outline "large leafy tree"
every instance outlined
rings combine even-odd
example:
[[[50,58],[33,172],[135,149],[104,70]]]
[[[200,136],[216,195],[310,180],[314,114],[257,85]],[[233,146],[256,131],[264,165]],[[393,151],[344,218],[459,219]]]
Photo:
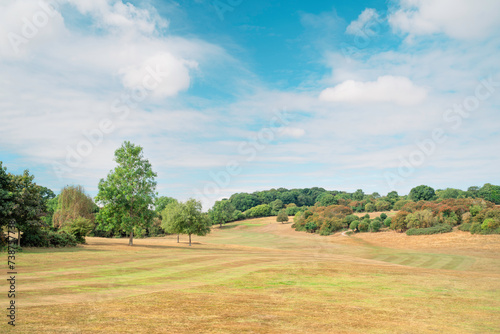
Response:
[[[18,244],[21,245],[21,232],[27,234],[34,229],[41,228],[44,224],[40,218],[45,214],[45,204],[41,194],[41,187],[37,185],[33,182],[34,176],[29,174],[29,170],[25,170],[21,175],[8,174],[9,182],[6,189],[12,194],[12,202],[7,216],[8,220],[13,219],[15,220],[18,231]]]
[[[222,229],[222,225],[232,220],[235,209],[231,202],[225,199],[220,201],[216,201],[214,205],[208,212],[208,216],[213,224],[219,224]]]
[[[410,199],[416,202],[420,200],[429,201],[435,199],[436,196],[435,191],[432,187],[425,185],[421,185],[411,189],[409,196]]]
[[[96,200],[104,206],[97,215],[99,227],[105,230],[118,229],[123,231],[129,234],[129,245],[133,246],[133,241],[134,229],[143,228],[147,228],[151,223],[155,213],[152,209],[154,203],[156,183],[155,178],[157,176],[148,160],[143,157],[143,148],[135,145],[128,141],[125,141],[120,148],[115,151],[115,160],[118,165],[109,173],[106,179],[101,179],[98,186],[98,193]]]
[[[288,215],[284,209],[280,211],[279,212],[277,216],[277,222],[283,222],[281,223],[288,222]]]
[[[179,235],[184,232],[184,221],[182,213],[183,209],[183,204],[177,201],[173,201],[168,203],[161,213],[162,218],[161,225],[164,230],[168,233],[173,234],[177,234],[177,243],[179,243]]]

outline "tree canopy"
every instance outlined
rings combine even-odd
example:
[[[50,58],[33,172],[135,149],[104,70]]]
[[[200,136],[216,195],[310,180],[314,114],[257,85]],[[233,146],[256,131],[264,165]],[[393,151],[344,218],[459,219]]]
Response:
[[[151,224],[154,214],[152,208],[154,203],[156,183],[155,178],[157,176],[148,160],[143,157],[143,148],[126,141],[120,148],[115,151],[115,160],[118,165],[109,173],[106,179],[101,179],[98,186],[99,191],[96,200],[104,206],[97,215],[97,217],[100,227],[106,230],[117,228],[129,234],[129,245],[133,246],[133,237],[135,229],[145,229]]]

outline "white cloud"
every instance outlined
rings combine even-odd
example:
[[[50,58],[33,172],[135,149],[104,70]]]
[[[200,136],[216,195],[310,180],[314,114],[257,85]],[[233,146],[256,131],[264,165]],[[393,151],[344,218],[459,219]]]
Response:
[[[389,22],[393,30],[414,36],[439,33],[443,33],[453,38],[460,39],[483,39],[498,31],[500,24],[499,16],[500,10],[500,1],[496,0],[478,0],[474,1],[468,0],[401,0],[398,9],[389,16]]]
[[[97,26],[103,28],[112,29],[127,30],[131,32],[139,32],[149,34],[153,34],[157,28],[164,28],[168,26],[168,21],[161,18],[154,8],[142,9],[136,7],[130,3],[124,3],[120,0],[88,0],[84,1],[76,0],[65,0],[69,3],[73,5],[83,14],[88,14],[92,16]]]
[[[346,33],[351,35],[364,36],[368,35],[369,36],[374,34],[374,31],[370,27],[381,20],[378,13],[375,9],[367,8],[360,14],[357,20],[351,22],[346,29]]]
[[[279,128],[279,134],[282,136],[286,137],[299,138],[305,135],[305,130],[301,128],[287,127],[283,127]]]
[[[341,102],[367,103],[374,102],[384,102],[395,103],[401,105],[412,105],[417,104],[423,101],[427,94],[426,89],[414,85],[412,81],[405,77],[388,75],[379,77],[375,82],[365,82],[350,80],[345,81],[334,87],[328,88],[322,91],[319,97],[322,101]]]
[[[133,90],[139,88],[144,88],[148,91],[152,91],[152,95],[156,97],[162,98],[175,95],[179,92],[189,88],[190,81],[189,68],[196,67],[198,63],[177,58],[168,53],[161,53],[147,59],[142,65],[120,69],[119,72],[122,76],[122,80],[124,87]]]

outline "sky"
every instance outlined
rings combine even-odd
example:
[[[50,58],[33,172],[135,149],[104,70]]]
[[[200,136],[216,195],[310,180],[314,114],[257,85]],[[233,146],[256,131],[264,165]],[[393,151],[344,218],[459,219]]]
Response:
[[[288,1],[256,0],[133,1],[113,0],[5,0],[0,3],[0,160],[10,173],[19,173],[28,168],[37,183],[58,192],[66,185],[82,185],[90,195],[96,196],[98,183],[115,167],[114,152],[125,140],[141,146],[157,175],[157,193],[179,199],[197,198],[207,210],[215,201],[235,193],[280,188],[322,187],[331,190],[378,192],[383,195],[394,189],[403,195],[422,183],[438,189],[500,184],[500,2],[495,0]]]

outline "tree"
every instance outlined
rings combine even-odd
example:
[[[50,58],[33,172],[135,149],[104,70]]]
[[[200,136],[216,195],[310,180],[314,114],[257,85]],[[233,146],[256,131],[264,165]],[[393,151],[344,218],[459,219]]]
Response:
[[[208,215],[209,219],[211,220],[212,224],[219,224],[221,229],[222,225],[232,220],[235,209],[229,200],[223,198],[223,200],[215,202],[213,207],[209,210]]]
[[[178,201],[174,198],[166,196],[163,196],[156,198],[154,204],[155,208],[155,212],[156,212],[158,216],[161,216],[161,212],[165,209],[167,205],[173,202],[177,202]]]
[[[424,185],[420,185],[412,189],[411,190],[409,195],[410,199],[416,202],[420,200],[429,201],[435,199],[436,195],[434,189],[428,186]]]
[[[154,202],[156,183],[155,178],[157,174],[153,172],[152,167],[148,160],[143,157],[143,148],[126,141],[120,148],[115,151],[115,160],[118,165],[108,175],[106,180],[101,179],[98,186],[99,191],[96,200],[103,204],[103,207],[97,215],[100,227],[108,231],[114,228],[118,228],[129,234],[129,246],[133,246],[133,241],[134,229],[147,228],[151,223],[155,213],[151,210]]]
[[[282,209],[283,210],[280,210],[277,216],[277,222],[283,222],[281,223],[288,222],[288,213],[287,215],[286,210]]]
[[[386,197],[387,197],[387,199],[391,201],[392,205],[393,204],[399,200],[399,196],[397,192],[396,191],[392,191],[388,193]]]
[[[45,206],[40,192],[41,188],[33,182],[34,176],[29,174],[29,170],[25,170],[22,175],[14,175],[9,173],[8,176],[9,181],[7,185],[7,190],[12,196],[12,202],[6,218],[9,220],[15,220],[18,232],[18,245],[21,245],[21,232],[26,233],[32,233],[34,230],[39,229],[44,225],[41,218],[45,213],[44,210]]]
[[[13,204],[13,198],[12,194],[9,190],[10,178],[6,171],[6,168],[2,166],[2,161],[0,161],[0,229],[2,229],[0,235],[0,246],[2,246],[6,243],[4,239],[3,227],[8,225],[9,221],[9,217],[12,209]]]
[[[284,206],[283,202],[279,199],[277,199],[268,204],[271,206],[273,212],[279,212]]]
[[[183,215],[184,221],[184,233],[188,234],[189,238],[189,246],[191,246],[191,235],[204,236],[211,232],[211,224],[206,214],[202,213],[202,203],[193,199],[189,199],[184,205]]]
[[[336,202],[337,202],[335,198],[332,194],[326,192],[318,196],[317,201],[317,202],[319,205],[320,206],[327,206],[336,204]]]
[[[478,192],[478,196],[488,201],[490,201],[496,204],[500,204],[500,186],[489,184],[491,183],[486,183]]]
[[[183,208],[183,204],[176,201],[174,201],[169,203],[161,213],[162,221],[161,225],[164,230],[168,233],[177,234],[177,243],[179,243],[179,235],[184,232],[184,222],[182,212]]]
[[[94,228],[95,218],[95,214],[98,210],[98,208],[95,204],[90,196],[86,194],[83,187],[78,185],[79,186],[67,186],[61,190],[60,194],[57,198],[57,206],[52,218],[54,227],[59,228],[74,235],[79,243],[85,243],[85,236]]]
[[[364,199],[364,193],[362,189],[361,189],[356,190],[352,195],[352,199],[358,201],[360,201]]]

